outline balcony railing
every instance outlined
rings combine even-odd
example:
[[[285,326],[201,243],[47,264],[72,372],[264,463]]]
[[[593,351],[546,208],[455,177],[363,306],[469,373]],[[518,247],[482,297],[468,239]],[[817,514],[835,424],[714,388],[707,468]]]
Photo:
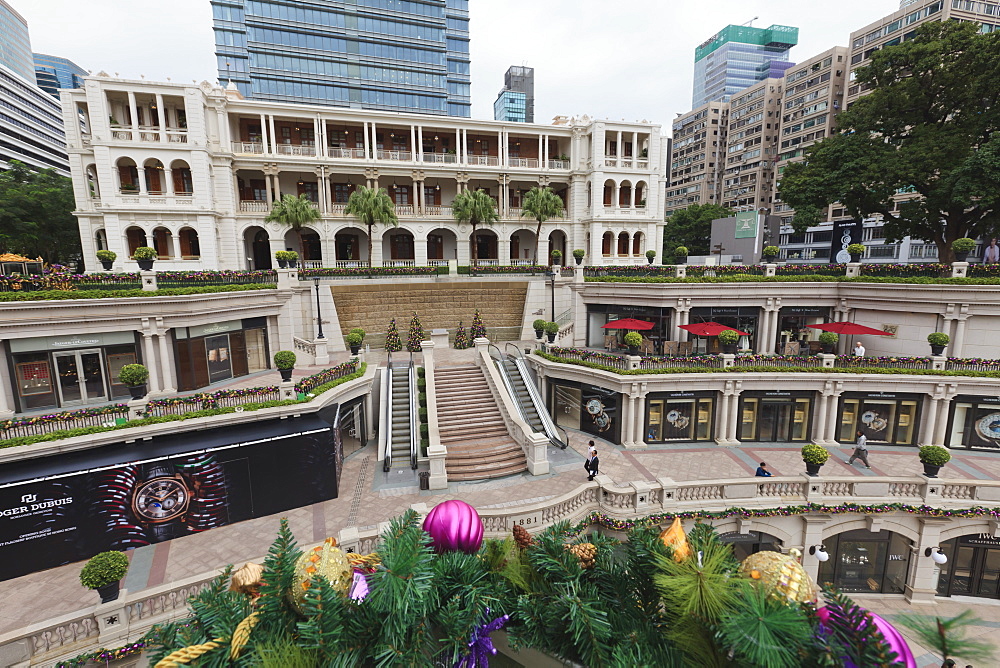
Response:
[[[270,211],[271,207],[268,202],[259,200],[244,200],[240,202],[240,211],[243,212],[262,213],[266,213]]]
[[[500,264],[499,259],[476,259],[473,263],[477,266],[499,266]]]
[[[447,267],[449,264],[449,260],[441,259],[428,259],[428,266],[435,267]]]
[[[457,163],[457,155],[453,154],[437,153],[424,153],[422,156],[422,161],[427,163],[446,164],[452,164]]]
[[[431,217],[452,217],[452,208],[449,206],[441,206],[433,205],[431,206],[425,206],[424,211],[425,215]]]
[[[468,164],[475,166],[498,166],[499,164],[498,156],[482,156],[470,155],[468,158]]]
[[[549,160],[547,164],[549,169],[569,169],[570,165],[569,161],[557,160]]]
[[[112,128],[112,139],[118,141],[132,141],[132,131],[129,129]]]
[[[412,160],[412,154],[410,151],[396,150],[375,150],[376,159],[382,160],[399,161],[408,161]]]
[[[368,263],[367,260],[336,260],[334,264],[336,268],[361,268],[368,267]]]
[[[362,159],[366,158],[366,154],[364,148],[351,148],[329,147],[327,151],[328,157],[342,159]]]
[[[530,158],[508,157],[508,165],[512,167],[531,168],[538,168],[540,162],[535,158]]]
[[[233,142],[232,144],[234,153],[239,154],[264,154],[262,142]]]
[[[415,267],[416,265],[415,259],[396,259],[394,260],[383,260],[382,265],[384,267]]]
[[[284,144],[278,144],[276,153],[280,155],[315,157],[316,155],[316,148],[314,145]]]

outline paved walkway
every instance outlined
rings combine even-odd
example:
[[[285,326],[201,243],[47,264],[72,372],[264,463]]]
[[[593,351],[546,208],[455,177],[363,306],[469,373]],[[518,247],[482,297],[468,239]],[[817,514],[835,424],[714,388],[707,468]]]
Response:
[[[587,479],[582,466],[589,435],[575,431],[570,433],[570,447],[565,451],[550,449],[553,473],[543,476],[518,475],[498,480],[452,484],[447,490],[419,491],[415,473],[408,469],[384,474],[378,464],[374,443],[345,459],[340,498],[283,513],[301,545],[318,542],[347,526],[373,527],[400,514],[416,502],[432,506],[447,499],[462,499],[480,508],[508,507],[539,501],[569,492]],[[667,476],[677,481],[751,477],[759,461],[766,461],[775,475],[794,475],[803,471],[798,444],[750,444],[722,449],[714,444],[683,444],[654,446],[642,451],[627,451],[606,442],[600,444],[602,471],[618,484]],[[132,565],[123,585],[132,592],[200,574],[232,562],[238,564],[265,554],[276,533],[280,515],[260,518],[130,551]],[[96,594],[79,586],[80,564],[71,564],[0,583],[0,634],[94,605]],[[826,474],[867,476],[916,474],[922,470],[912,448],[871,446],[872,470],[844,464],[852,447],[831,448],[833,455],[824,470]],[[956,451],[944,472],[947,478],[1000,479],[1000,453]],[[1000,602],[976,602],[972,606],[985,625],[975,630],[982,635],[995,634],[1000,625]],[[911,608],[906,602],[861,598],[864,605],[891,616],[903,608],[920,613],[928,608]],[[440,350],[435,352],[438,365],[471,363],[471,351]],[[934,609],[939,614],[953,616],[970,604],[947,602]],[[925,657],[917,664],[922,668],[940,665]],[[378,363],[381,354],[369,354],[368,363]],[[267,382],[260,378],[247,384],[251,386]]]

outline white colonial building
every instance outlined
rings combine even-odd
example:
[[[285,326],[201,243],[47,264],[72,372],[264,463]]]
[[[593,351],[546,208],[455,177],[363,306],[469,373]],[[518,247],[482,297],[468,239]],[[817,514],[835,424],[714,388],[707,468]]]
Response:
[[[87,79],[84,89],[63,92],[64,113],[87,118],[83,131],[71,126],[67,133],[85,261],[93,269],[95,250],[106,248],[119,254],[115,270],[134,269],[128,258],[136,246],[149,245],[159,250],[158,270],[271,268],[274,251],[296,249],[307,267],[361,266],[368,260],[367,228],[343,213],[349,194],[360,185],[384,187],[395,200],[400,226],[374,229],[372,261],[375,266],[422,266],[447,263],[470,264],[472,228],[455,222],[449,204],[464,189],[484,189],[498,202],[499,223],[476,230],[477,255],[482,264],[527,264],[534,258],[536,221],[521,215],[522,196],[535,185],[549,186],[566,203],[563,214],[543,224],[540,263],[546,263],[551,250],[586,249],[588,264],[634,263],[648,250],[661,247],[666,144],[659,125],[558,117],[550,126],[244,100],[239,93],[206,83],[195,85],[114,79],[101,74]],[[285,194],[307,195],[323,215],[300,235],[283,225],[264,222],[274,200]]]

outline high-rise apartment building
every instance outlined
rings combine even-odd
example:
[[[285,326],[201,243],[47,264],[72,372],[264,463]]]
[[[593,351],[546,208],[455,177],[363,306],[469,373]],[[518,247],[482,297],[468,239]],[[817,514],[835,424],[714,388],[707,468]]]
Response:
[[[694,80],[692,102],[692,108],[697,109],[711,101],[728,101],[731,96],[764,79],[781,77],[786,69],[794,64],[788,61],[790,48],[798,41],[798,28],[776,25],[765,28],[756,28],[740,25],[729,25],[695,48]]]
[[[59,89],[73,89],[81,87],[88,72],[70,60],[65,58],[45,54],[35,53],[33,57],[36,82],[39,87],[55,97],[59,96]]]
[[[771,209],[772,195],[779,130],[779,124],[784,86],[784,78],[768,78],[734,96],[730,102],[723,179],[722,204],[731,208]]]
[[[468,0],[320,0],[295,4],[273,0],[212,0],[219,80],[227,84],[233,81],[245,97],[258,100],[306,103],[377,110],[410,112],[467,117],[471,115]]]
[[[724,167],[729,108],[729,103],[716,101],[679,116],[673,121],[669,181],[665,197],[665,214],[668,218],[673,212],[695,204],[714,204],[720,202],[722,175]]]
[[[534,68],[522,66],[511,66],[505,74],[505,84],[494,104],[494,120],[505,120],[534,123]]]
[[[34,73],[27,21],[5,0],[0,0],[0,64],[19,76],[30,81],[34,82]]]

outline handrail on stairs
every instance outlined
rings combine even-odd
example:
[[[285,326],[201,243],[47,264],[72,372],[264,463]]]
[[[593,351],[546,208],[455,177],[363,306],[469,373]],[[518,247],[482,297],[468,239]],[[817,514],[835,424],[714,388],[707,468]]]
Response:
[[[408,365],[408,382],[410,414],[410,461],[411,469],[417,469],[418,466],[417,461],[418,457],[420,440],[419,435],[419,403],[417,385],[418,387],[416,369],[413,360],[413,353],[411,350]]]
[[[380,426],[383,432],[383,437],[386,445],[382,471],[386,472],[390,471],[392,462],[392,378],[391,353],[388,353],[389,357],[383,378],[382,397],[382,418],[380,421]]]
[[[552,444],[556,445],[562,449],[566,449],[569,443],[568,434],[554,422],[545,406],[544,401],[531,379],[526,364],[526,359],[520,347],[515,344],[508,342],[504,348],[513,348],[516,353],[512,356],[508,355],[513,361],[525,385],[530,399],[543,426],[544,432]],[[516,401],[516,402],[520,409],[520,401]]]

